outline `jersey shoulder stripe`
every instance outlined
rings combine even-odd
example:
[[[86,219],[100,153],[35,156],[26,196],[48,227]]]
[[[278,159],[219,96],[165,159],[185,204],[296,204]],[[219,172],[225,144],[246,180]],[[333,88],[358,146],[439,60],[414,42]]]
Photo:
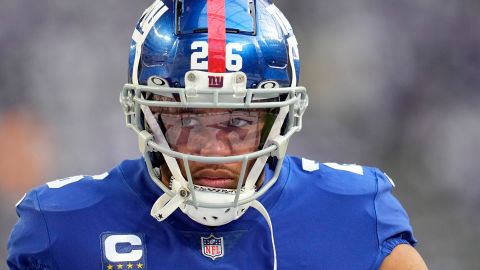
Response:
[[[394,188],[393,181],[380,170],[374,167],[363,166],[355,164],[342,164],[331,162],[327,162],[323,163],[305,158],[289,157],[291,161],[291,169],[297,180],[295,182],[299,185],[315,186],[329,191],[334,193],[347,194],[373,194],[377,192],[380,187],[390,189]]]

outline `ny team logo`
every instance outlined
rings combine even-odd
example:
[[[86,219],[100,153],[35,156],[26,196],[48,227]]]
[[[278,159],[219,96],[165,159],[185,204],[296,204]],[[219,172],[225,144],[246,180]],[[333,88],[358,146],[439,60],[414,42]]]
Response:
[[[143,234],[121,234],[106,232],[101,235],[102,253],[103,253],[102,260],[102,270],[135,269],[147,269],[146,264],[146,249],[144,245],[145,242]]]
[[[202,249],[202,254],[207,257],[211,258],[213,260],[224,256],[224,248],[223,237],[216,238],[212,233],[209,237],[201,237]]]
[[[222,88],[223,86],[224,79],[223,76],[208,76],[209,83],[209,87],[214,88]]]

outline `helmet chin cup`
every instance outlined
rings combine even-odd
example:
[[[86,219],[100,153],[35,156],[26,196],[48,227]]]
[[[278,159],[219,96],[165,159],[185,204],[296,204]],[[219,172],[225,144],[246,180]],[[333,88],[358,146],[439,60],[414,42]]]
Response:
[[[193,220],[201,224],[209,226],[220,226],[226,224],[239,218],[245,213],[250,206],[252,202],[247,202],[249,203],[240,204],[235,207],[209,208],[207,207],[196,207],[192,205],[182,204],[180,208],[183,212]],[[214,201],[217,202],[233,203],[235,198],[235,193],[231,194],[212,191],[196,191],[197,200],[202,202],[206,200],[210,202]],[[239,198],[245,198],[254,194],[256,190],[251,190],[247,191],[242,191]],[[219,190],[217,189],[207,188],[211,190]]]
[[[151,210],[151,215],[159,221],[163,221],[169,216],[178,208],[193,220],[201,224],[208,226],[221,226],[237,219],[243,215],[253,202],[249,202],[232,207],[227,207],[213,208],[190,205],[185,202],[191,198],[191,192],[186,189],[176,180],[172,176],[171,181],[171,186],[174,196],[164,193],[154,204]],[[235,190],[195,186],[196,201],[200,203],[234,203],[235,197]],[[253,195],[256,191],[253,189],[248,190],[242,189],[239,198],[243,199]]]

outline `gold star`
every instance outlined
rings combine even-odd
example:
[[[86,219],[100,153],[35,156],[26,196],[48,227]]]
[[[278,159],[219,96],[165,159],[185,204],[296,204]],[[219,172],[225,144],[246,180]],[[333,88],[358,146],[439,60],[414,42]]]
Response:
[[[112,270],[113,268],[113,267],[110,263],[107,267],[108,270]]]
[[[117,269],[123,269],[123,264],[117,264]]]
[[[127,269],[133,269],[133,264],[129,263],[128,265],[127,263]]]
[[[143,264],[142,263],[138,263],[137,266],[138,269],[142,269],[143,268]]]

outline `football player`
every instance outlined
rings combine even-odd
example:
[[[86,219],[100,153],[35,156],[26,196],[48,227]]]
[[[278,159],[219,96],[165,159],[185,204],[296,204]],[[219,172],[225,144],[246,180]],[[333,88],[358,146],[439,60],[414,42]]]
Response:
[[[426,269],[424,262],[412,246],[416,244],[406,212],[391,193],[393,182],[382,172],[375,168],[325,163],[289,156],[286,152],[289,138],[302,129],[302,116],[308,104],[307,89],[298,85],[300,62],[296,38],[288,21],[275,5],[266,0],[157,0],[144,12],[134,30],[130,48],[128,80],[121,93],[120,100],[126,119],[126,125],[138,135],[138,144],[143,157],[136,160],[126,160],[109,172],[93,176],[77,176],[50,182],[31,191],[16,207],[20,218],[10,237],[8,265],[12,269],[269,269],[403,269]]]

